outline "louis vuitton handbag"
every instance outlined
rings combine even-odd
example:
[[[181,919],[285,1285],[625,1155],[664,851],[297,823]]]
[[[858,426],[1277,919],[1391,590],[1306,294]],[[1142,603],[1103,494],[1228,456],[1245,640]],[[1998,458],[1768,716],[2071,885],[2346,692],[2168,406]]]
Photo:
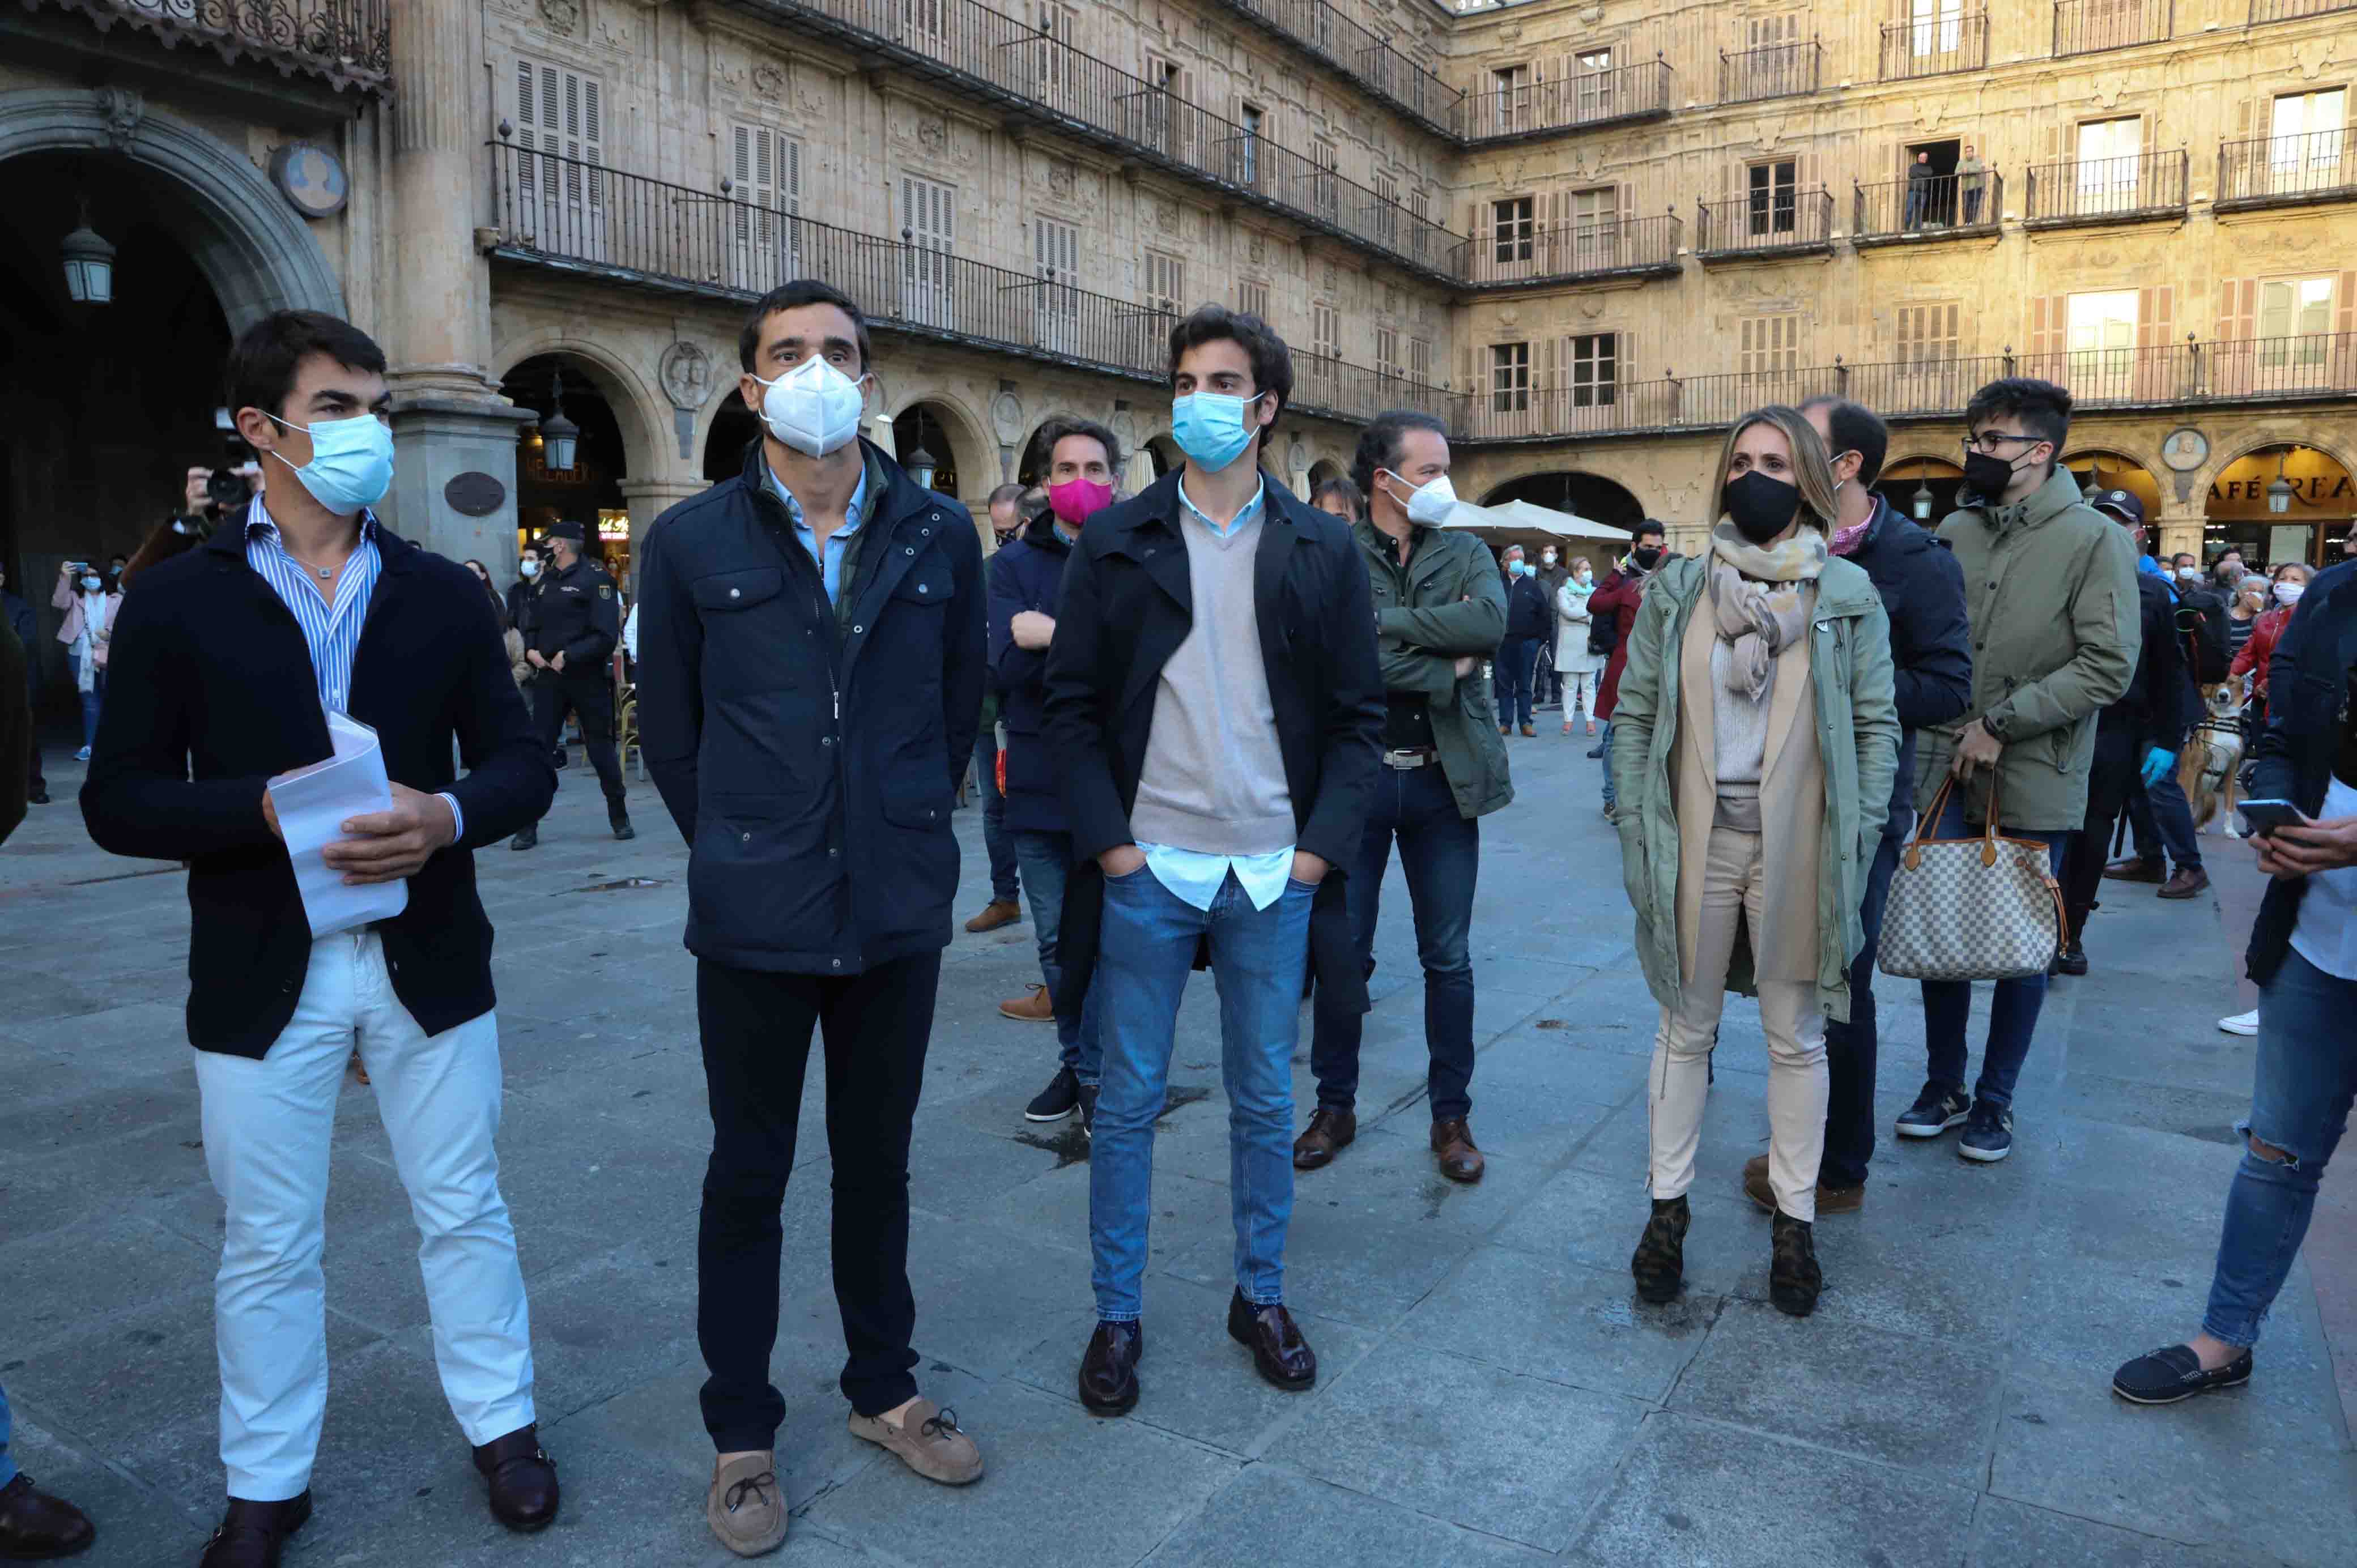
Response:
[[[2061,890],[2050,870],[2048,847],[2040,842],[2000,835],[1994,780],[1986,824],[1978,835],[1956,839],[1932,839],[1953,783],[1943,782],[1919,831],[1901,854],[1889,894],[1877,958],[1881,972],[1895,977],[1943,981],[2005,980],[2043,973],[2058,953],[2065,929]]]

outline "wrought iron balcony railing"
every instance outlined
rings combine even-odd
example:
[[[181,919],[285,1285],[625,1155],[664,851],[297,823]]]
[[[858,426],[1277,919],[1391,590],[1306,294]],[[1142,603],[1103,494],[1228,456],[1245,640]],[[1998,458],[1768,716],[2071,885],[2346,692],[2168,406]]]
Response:
[[[1798,188],[1781,187],[1727,200],[1699,202],[1693,248],[1697,258],[1706,262],[1754,255],[1831,249],[1835,202],[1831,193],[1819,187]]]
[[[1985,11],[1969,14],[1883,24],[1881,31],[1880,78],[1885,81],[1910,80],[1986,67],[1987,56],[1988,19]]]
[[[2357,0],[2251,0],[2247,20],[2250,25],[2297,19],[2350,10],[2357,10]]]
[[[2057,58],[2101,51],[2166,40],[2172,36],[2175,0],[2056,0],[2053,16],[2051,53]]]
[[[499,241],[493,254],[630,285],[748,302],[797,277],[827,281],[860,303],[875,328],[969,345],[1166,385],[1168,334],[1175,314],[1090,292],[1049,268],[1032,274],[989,265],[918,242],[871,236],[743,200],[500,143],[489,145]],[[1296,352],[1296,408],[1359,422],[1386,408],[1412,407],[1444,414],[1448,392],[1338,360]]]
[[[1401,53],[1391,43],[1324,0],[1218,0],[1225,7],[1312,56],[1441,137],[1453,137],[1456,106],[1464,94]]]
[[[2277,137],[2224,143],[2221,147],[2215,206],[2223,210],[2267,205],[2289,205],[2357,197],[2357,159],[2343,130],[2338,129]]]
[[[1620,275],[1676,274],[1684,225],[1674,214],[1644,219],[1611,219],[1524,230],[1512,227],[1464,242],[1456,252],[1454,271],[1466,282],[1488,286],[1532,285]]]
[[[1719,102],[1732,103],[1813,93],[1818,90],[1823,50],[1814,39],[1763,47],[1720,55]]]
[[[1509,89],[1492,89],[1466,93],[1457,106],[1453,125],[1459,143],[1486,145],[1542,137],[1575,129],[1666,116],[1671,112],[1673,70],[1660,58],[1652,61],[1599,70],[1579,71],[1560,79]]]
[[[879,64],[898,65],[918,78],[947,84],[973,102],[988,102],[1066,134],[1275,212],[1437,281],[1448,281],[1444,268],[1458,236],[1398,202],[1341,176],[1335,167],[1277,145],[1262,133],[1206,111],[1162,84],[1123,71],[977,0],[720,0],[735,8],[846,46]]]
[[[281,70],[319,76],[339,89],[349,85],[372,93],[389,91],[391,70],[391,19],[394,0],[19,0],[28,11],[45,4],[88,16],[103,30],[124,25],[153,35],[167,45],[191,44],[214,50],[231,62],[251,57]]]
[[[2028,171],[2025,221],[2035,228],[2122,221],[2183,213],[2187,205],[2188,155],[2184,148],[2143,154],[2031,166]]]
[[[1700,431],[1726,427],[1754,407],[1826,395],[1846,396],[1892,420],[1958,419],[1976,389],[2001,377],[2031,376],[2065,385],[2081,410],[2357,400],[2357,333],[2307,335],[2129,349],[1919,360],[1665,378],[1643,381],[1478,392],[1458,395],[1451,419],[1453,440],[1465,444],[1502,444]]]
[[[1862,248],[1921,238],[1993,235],[1998,231],[2003,201],[2003,177],[1992,170],[1975,175],[1946,175],[1921,180],[1903,179],[1853,187],[1852,244]]]

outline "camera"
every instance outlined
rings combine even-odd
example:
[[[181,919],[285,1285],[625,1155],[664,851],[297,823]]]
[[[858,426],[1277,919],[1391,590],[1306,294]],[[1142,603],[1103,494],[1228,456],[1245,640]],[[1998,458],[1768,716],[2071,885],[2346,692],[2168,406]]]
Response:
[[[221,463],[210,473],[205,486],[208,499],[214,508],[226,510],[243,503],[249,495],[247,481],[238,470],[253,460],[253,450],[238,435],[227,408],[216,409],[214,422],[216,429],[222,433],[223,455]]]

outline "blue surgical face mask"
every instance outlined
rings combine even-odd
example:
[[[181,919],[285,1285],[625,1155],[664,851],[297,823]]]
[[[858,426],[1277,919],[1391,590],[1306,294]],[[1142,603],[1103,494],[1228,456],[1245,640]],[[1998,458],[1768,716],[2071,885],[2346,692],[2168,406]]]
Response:
[[[372,413],[297,426],[270,415],[285,428],[305,430],[313,438],[314,456],[298,468],[280,456],[313,499],[331,513],[346,517],[380,502],[388,491],[393,469],[393,442],[388,426]]]
[[[1224,470],[1246,449],[1256,431],[1245,428],[1243,411],[1265,392],[1248,399],[1227,394],[1200,392],[1175,398],[1172,404],[1173,436],[1184,454],[1205,472]]]

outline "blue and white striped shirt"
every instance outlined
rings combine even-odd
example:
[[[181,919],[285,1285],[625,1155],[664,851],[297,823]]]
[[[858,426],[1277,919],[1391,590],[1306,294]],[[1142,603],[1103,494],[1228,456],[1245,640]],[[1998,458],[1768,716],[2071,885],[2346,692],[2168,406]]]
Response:
[[[292,613],[304,636],[314,667],[322,712],[348,713],[353,669],[369,604],[382,571],[382,559],[376,541],[378,524],[371,512],[363,512],[359,543],[333,585],[331,604],[310,585],[314,571],[286,553],[280,530],[258,494],[249,509],[245,537],[247,563],[268,582]],[[463,836],[463,816],[457,798],[446,792],[438,797],[449,805],[457,835]]]

